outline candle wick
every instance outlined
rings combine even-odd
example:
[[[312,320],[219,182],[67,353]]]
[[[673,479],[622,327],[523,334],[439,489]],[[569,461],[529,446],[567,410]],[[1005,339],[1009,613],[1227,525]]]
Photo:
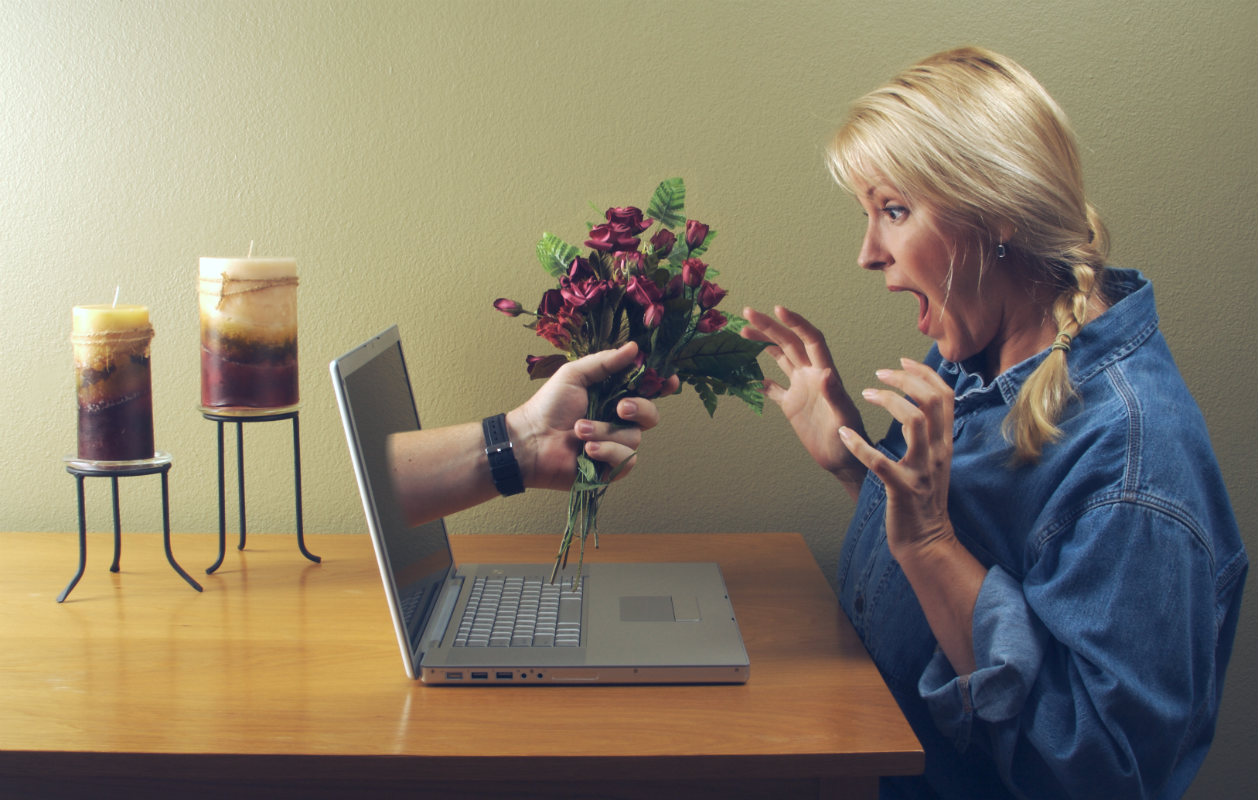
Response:
[[[116,287],[115,294],[113,300],[112,308],[116,308],[119,295],[120,291],[120,285]]]
[[[251,240],[248,253],[248,258],[253,258],[254,242],[255,241]]]

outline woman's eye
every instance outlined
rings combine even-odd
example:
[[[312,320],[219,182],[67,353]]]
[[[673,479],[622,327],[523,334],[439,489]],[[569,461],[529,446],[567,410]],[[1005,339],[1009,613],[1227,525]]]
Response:
[[[908,215],[908,209],[901,206],[891,205],[883,206],[883,213],[887,215],[887,217],[893,221],[899,221]]]

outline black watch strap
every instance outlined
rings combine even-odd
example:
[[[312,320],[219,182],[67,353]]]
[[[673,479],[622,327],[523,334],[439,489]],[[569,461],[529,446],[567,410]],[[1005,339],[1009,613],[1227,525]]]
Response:
[[[522,476],[514,453],[505,422],[505,413],[484,418],[482,424],[485,441],[485,452],[488,458],[493,482],[500,494],[507,496],[522,493],[524,489]]]

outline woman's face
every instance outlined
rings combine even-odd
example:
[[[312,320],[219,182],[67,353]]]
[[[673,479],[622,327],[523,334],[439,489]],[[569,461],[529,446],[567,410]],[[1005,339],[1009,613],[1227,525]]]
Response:
[[[1018,296],[1028,299],[1025,292],[1014,293],[1010,282],[1013,269],[981,269],[979,247],[943,229],[928,206],[911,206],[903,194],[886,182],[857,185],[857,196],[869,220],[857,263],[863,268],[882,273],[888,291],[909,293],[917,299],[917,329],[936,342],[943,357],[951,361],[962,361],[990,348],[988,364],[998,372],[1010,364],[1002,364],[1001,352],[1015,330],[1043,324],[1041,313],[1017,314]]]

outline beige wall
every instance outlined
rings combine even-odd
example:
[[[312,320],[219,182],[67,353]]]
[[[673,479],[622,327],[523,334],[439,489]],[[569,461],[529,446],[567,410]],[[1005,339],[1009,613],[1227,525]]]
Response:
[[[686,177],[690,212],[721,232],[710,256],[735,304],[790,304],[823,326],[853,388],[870,384],[875,368],[925,352],[908,306],[854,266],[862,216],[825,175],[820,151],[848,101],[919,56],[969,41],[1007,52],[1031,69],[1071,114],[1084,145],[1090,192],[1112,228],[1115,262],[1143,270],[1156,281],[1165,334],[1205,412],[1251,553],[1256,553],[1255,452],[1258,123],[1258,13],[1254,2],[775,2],[374,2],[5,0],[0,6],[0,297],[9,309],[0,328],[9,356],[0,390],[0,529],[67,531],[75,525],[73,483],[60,464],[76,443],[68,324],[72,305],[120,297],[152,308],[157,447],[173,454],[172,523],[177,531],[216,531],[213,426],[198,415],[197,257],[258,253],[299,259],[306,528],[313,532],[363,532],[364,526],[327,377],[327,360],[390,323],[400,322],[427,425],[451,423],[506,409],[531,391],[521,366],[544,345],[489,306],[498,295],[533,302],[548,285],[532,253],[543,229],[575,240],[598,207],[645,203],[658,179]],[[709,421],[693,394],[664,402],[665,423],[648,441],[640,471],[605,502],[604,531],[802,530],[829,575],[852,506],[805,455],[774,408],[761,419],[731,401]],[[1193,796],[1236,796],[1254,791],[1256,630],[1252,590],[1247,601],[1218,741]],[[287,426],[249,428],[250,527],[258,531],[292,531]],[[453,531],[556,532],[566,498],[532,493],[454,516]],[[124,525],[144,531],[160,527],[144,482],[123,482]],[[89,484],[93,529],[109,528],[106,487]]]

